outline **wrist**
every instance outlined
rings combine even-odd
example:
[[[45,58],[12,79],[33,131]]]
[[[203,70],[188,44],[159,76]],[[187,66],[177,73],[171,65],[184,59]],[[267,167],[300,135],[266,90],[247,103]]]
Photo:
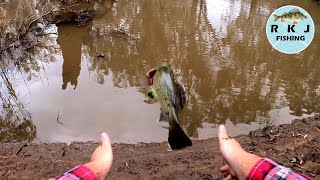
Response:
[[[99,168],[99,167],[96,163],[92,162],[90,162],[83,165],[84,166],[88,168],[95,174],[98,179],[100,179],[101,171]]]
[[[256,164],[260,159],[263,159],[260,157],[255,155],[244,151],[243,157],[241,163],[238,167],[239,167],[239,179],[246,179],[251,170]]]

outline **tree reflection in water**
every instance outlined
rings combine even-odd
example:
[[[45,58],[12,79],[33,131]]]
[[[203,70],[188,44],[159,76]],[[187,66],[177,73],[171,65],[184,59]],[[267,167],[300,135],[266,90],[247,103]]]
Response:
[[[0,111],[0,142],[26,141],[30,142],[36,138],[36,128],[32,121],[29,113],[25,110],[25,106],[19,94],[15,91],[15,87],[13,77],[11,73],[7,70],[1,68],[1,84],[0,97],[2,104]]]
[[[270,111],[289,106],[293,115],[300,116],[304,113],[309,114],[320,110],[319,95],[320,79],[315,77],[320,75],[316,68],[319,64],[316,58],[319,54],[317,45],[308,47],[304,52],[297,55],[288,56],[273,50],[264,34],[267,15],[280,4],[265,3],[254,1],[225,1],[227,9],[212,20],[208,17],[208,5],[205,0],[171,2],[170,1],[127,1],[120,3],[114,9],[115,13],[110,13],[107,18],[94,21],[90,39],[86,45],[90,47],[89,54],[94,57],[96,52],[103,52],[107,54],[104,60],[93,58],[91,71],[108,73],[108,71],[112,72],[112,79],[116,87],[141,86],[140,79],[151,68],[165,62],[172,65],[186,86],[188,98],[188,104],[182,115],[182,123],[188,130],[189,135],[197,136],[197,130],[205,122],[217,124],[229,120],[233,123],[250,123],[255,121],[272,122],[277,120],[278,116]],[[109,33],[115,27],[139,38],[139,42],[133,43],[129,37],[122,38],[116,37]],[[210,9],[212,13],[216,9]],[[313,41],[319,42],[319,38]],[[301,3],[302,7],[307,4]]]

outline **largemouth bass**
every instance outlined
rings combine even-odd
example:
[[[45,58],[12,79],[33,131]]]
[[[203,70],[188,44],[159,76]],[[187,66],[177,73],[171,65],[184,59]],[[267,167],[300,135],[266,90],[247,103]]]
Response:
[[[181,127],[178,118],[178,114],[182,109],[185,103],[184,91],[181,86],[175,81],[173,72],[171,68],[166,66],[162,66],[157,69],[153,69],[147,73],[148,80],[152,90],[148,93],[148,97],[157,99],[161,105],[161,111],[160,120],[164,120],[164,119],[168,120],[169,126],[169,134],[168,141],[171,149],[181,149],[192,145],[192,141],[190,139],[185,133]]]
[[[297,9],[292,9],[292,10],[288,12],[284,12],[283,14],[279,16],[280,15],[274,15],[274,21],[277,21],[279,19],[282,21],[280,22],[291,21],[293,22],[293,24],[297,24],[298,22],[303,20],[307,18],[304,14],[303,14]]]

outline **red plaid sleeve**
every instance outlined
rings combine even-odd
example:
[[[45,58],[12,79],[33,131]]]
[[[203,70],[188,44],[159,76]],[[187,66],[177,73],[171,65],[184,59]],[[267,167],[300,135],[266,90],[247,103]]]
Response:
[[[269,180],[273,179],[282,180],[312,180],[310,177],[300,174],[294,172],[290,169],[280,165],[277,163],[269,159],[265,158],[259,160],[256,164],[251,170],[247,177],[247,180]]]
[[[88,168],[82,165],[80,165],[76,167],[66,172],[65,172],[63,176],[57,176],[59,177],[48,179],[51,180],[80,180],[78,179],[85,180],[96,180],[97,178],[95,174]]]

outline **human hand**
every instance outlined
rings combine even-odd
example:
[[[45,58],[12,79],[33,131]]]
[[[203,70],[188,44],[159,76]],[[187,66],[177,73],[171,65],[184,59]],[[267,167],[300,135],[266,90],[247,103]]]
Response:
[[[261,158],[253,154],[249,153],[247,153],[235,139],[231,138],[228,137],[225,126],[224,125],[220,125],[218,129],[218,135],[219,141],[220,151],[222,155],[227,162],[228,163],[219,169],[223,173],[229,173],[229,175],[223,180],[229,180],[238,179],[242,180],[246,178],[249,173],[251,169]]]
[[[111,167],[113,159],[113,156],[112,149],[109,137],[106,133],[102,133],[100,136],[101,141],[101,145],[100,146],[96,148],[91,157],[91,161],[88,163],[84,165],[93,171],[98,178],[99,179],[105,179]]]

